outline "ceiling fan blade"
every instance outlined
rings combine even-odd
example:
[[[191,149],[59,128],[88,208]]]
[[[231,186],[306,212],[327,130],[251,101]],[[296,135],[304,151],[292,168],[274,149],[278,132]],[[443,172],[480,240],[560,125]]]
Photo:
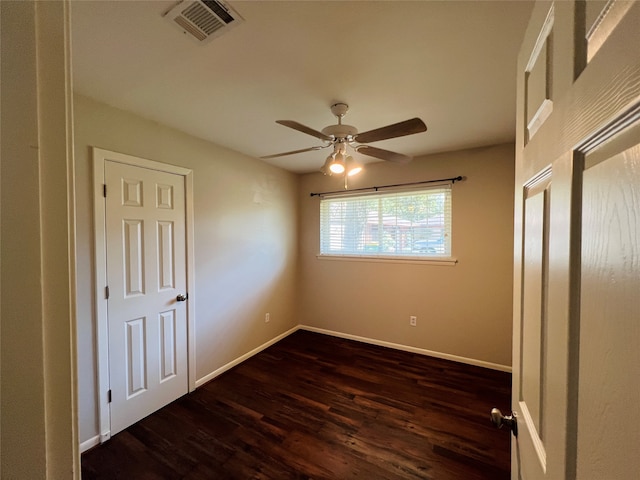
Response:
[[[412,157],[410,156],[394,152],[366,145],[363,145],[356,148],[356,150],[360,153],[377,158],[397,163],[407,163],[411,161]]]
[[[315,137],[327,141],[331,141],[333,138],[323,133],[306,126],[294,121],[288,120],[277,120],[276,123],[280,124],[301,132]]]
[[[301,153],[311,151],[319,150],[327,147],[331,145],[326,145],[324,146],[316,146],[308,148],[281,153],[264,156],[263,156],[259,158],[266,159],[267,159],[279,157]]]
[[[365,132],[356,135],[355,140],[360,143],[368,143],[393,138],[419,133],[427,130],[425,123],[419,118],[415,118],[383,127]]]

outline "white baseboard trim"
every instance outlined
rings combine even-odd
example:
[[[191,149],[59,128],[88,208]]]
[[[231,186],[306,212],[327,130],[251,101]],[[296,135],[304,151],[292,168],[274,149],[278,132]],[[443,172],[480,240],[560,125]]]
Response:
[[[265,343],[217,369],[216,370],[197,380],[195,384],[197,388],[239,364],[258,353],[262,351],[298,330],[301,326],[297,326],[277,336]]]
[[[455,355],[438,352],[425,349],[398,344],[339,332],[303,325],[299,325],[298,329],[314,332],[357,341],[370,344],[396,349],[428,356],[491,369],[511,373],[513,368],[510,366],[493,363]]]
[[[85,441],[80,443],[79,450],[80,448],[80,453],[82,453],[100,444],[100,435],[97,435]]]

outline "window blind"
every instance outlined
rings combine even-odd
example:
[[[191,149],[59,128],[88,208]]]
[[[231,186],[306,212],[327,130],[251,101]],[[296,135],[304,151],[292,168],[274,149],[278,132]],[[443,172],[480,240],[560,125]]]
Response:
[[[375,192],[358,195],[323,197],[320,202],[320,254],[325,255],[400,257],[451,257],[451,184],[390,192]]]

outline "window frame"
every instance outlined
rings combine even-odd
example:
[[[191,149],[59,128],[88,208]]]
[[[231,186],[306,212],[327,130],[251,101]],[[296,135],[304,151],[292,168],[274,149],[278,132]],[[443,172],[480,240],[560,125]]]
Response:
[[[453,218],[452,206],[453,200],[452,188],[453,182],[447,182],[433,185],[405,188],[386,189],[382,191],[377,189],[367,192],[332,192],[328,194],[320,195],[319,248],[317,259],[378,262],[432,264],[441,265],[453,265],[457,263],[457,259],[453,257],[452,244]],[[348,251],[343,253],[329,250],[326,245],[331,239],[329,220],[327,216],[330,203],[348,199],[354,202],[360,201],[364,204],[368,197],[373,197],[380,203],[385,199],[394,197],[398,200],[415,195],[427,194],[431,191],[434,194],[446,193],[443,217],[443,230],[444,252],[440,254],[421,254],[414,251],[415,239],[415,230],[421,230],[427,234],[431,233],[438,227],[428,227],[429,217],[425,215],[423,223],[407,223],[405,218],[405,229],[410,229],[410,232],[405,230],[404,235],[411,238],[411,249],[406,253],[398,252],[399,248],[397,234],[394,235],[393,244],[394,252],[385,252],[380,250],[381,246],[380,239],[385,230],[382,208],[378,208],[379,219],[377,225],[383,224],[382,230],[378,228],[378,235],[377,250],[372,253]],[[399,217],[397,213],[392,215],[390,227],[396,231],[400,228],[398,224]],[[358,234],[358,242],[363,241],[362,232],[368,225],[362,225]],[[344,237],[340,237],[340,241],[344,242]]]

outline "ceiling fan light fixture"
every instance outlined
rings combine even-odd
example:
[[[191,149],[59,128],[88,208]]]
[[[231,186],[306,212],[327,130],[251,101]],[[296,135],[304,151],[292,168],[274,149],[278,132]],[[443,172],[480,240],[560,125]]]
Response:
[[[348,156],[346,160],[347,170],[346,169],[347,173],[348,176],[352,176],[356,175],[362,171],[363,169],[363,165],[355,160],[350,156]]]
[[[336,174],[340,174],[344,172],[345,170],[344,160],[337,158],[336,154],[336,158],[332,160],[329,164],[329,169],[332,173]]]
[[[342,142],[334,144],[334,153],[327,158],[328,163],[328,167],[332,174],[341,174],[345,172],[346,166],[345,159],[346,161],[346,145]]]
[[[333,173],[330,168],[330,165],[333,160],[333,155],[329,155],[326,159],[324,164],[323,165],[319,171],[325,175],[333,176]]]

